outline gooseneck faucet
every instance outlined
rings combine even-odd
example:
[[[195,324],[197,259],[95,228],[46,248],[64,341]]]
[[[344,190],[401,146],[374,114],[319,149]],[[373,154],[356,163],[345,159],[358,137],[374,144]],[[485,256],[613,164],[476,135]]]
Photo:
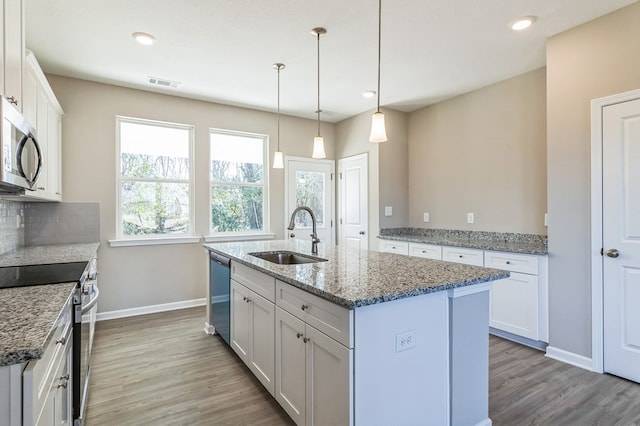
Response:
[[[295,227],[295,218],[296,214],[300,211],[307,211],[311,217],[312,223],[312,235],[311,233],[312,251],[311,249],[312,254],[317,254],[318,252],[317,244],[321,242],[317,235],[316,222],[316,218],[313,212],[310,207],[304,206],[298,206],[293,212],[291,216],[290,222],[287,228],[289,230],[293,230]]]

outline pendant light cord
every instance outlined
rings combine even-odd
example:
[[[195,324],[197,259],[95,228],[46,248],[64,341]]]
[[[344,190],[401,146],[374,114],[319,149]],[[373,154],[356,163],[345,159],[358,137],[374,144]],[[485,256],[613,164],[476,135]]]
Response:
[[[320,136],[320,31],[317,34],[317,118],[318,136]]]
[[[382,0],[379,0],[379,14],[378,19],[379,17],[378,28],[378,63],[377,90],[377,112],[380,113],[380,86],[381,54],[381,6]]]
[[[277,68],[277,151],[280,151],[279,147],[280,137],[280,71],[282,67],[278,63]]]

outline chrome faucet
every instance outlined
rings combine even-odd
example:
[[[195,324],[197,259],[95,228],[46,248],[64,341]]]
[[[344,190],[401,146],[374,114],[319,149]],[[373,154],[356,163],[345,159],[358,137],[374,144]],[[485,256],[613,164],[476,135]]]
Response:
[[[311,236],[312,248],[311,250],[312,254],[317,254],[318,252],[317,244],[321,242],[317,235],[316,222],[316,218],[313,212],[310,207],[304,206],[298,206],[293,212],[291,216],[290,222],[287,228],[289,230],[293,230],[295,227],[295,217],[298,212],[302,210],[306,211],[310,214],[312,222],[312,232]]]

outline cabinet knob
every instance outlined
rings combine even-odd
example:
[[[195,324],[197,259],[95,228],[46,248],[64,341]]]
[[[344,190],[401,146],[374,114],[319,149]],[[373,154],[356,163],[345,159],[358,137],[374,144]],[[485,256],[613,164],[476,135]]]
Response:
[[[41,186],[36,188],[39,190],[40,190],[44,191],[45,189],[45,188]]]
[[[62,383],[58,385],[57,384],[57,388],[64,388],[66,389],[68,385],[68,382],[63,382],[65,383]]]
[[[459,255],[459,258],[463,258],[463,255]]]
[[[66,338],[64,337],[62,337],[56,341],[56,344],[59,344],[64,345],[66,342]]]
[[[422,250],[423,255],[425,252],[426,254],[426,250]]]
[[[291,232],[289,236],[291,237],[289,238],[295,238],[295,233]]]
[[[311,339],[306,337],[304,338],[303,339],[304,343],[306,343],[310,341]]]
[[[510,261],[506,261],[507,266],[508,265],[512,263]]]
[[[359,235],[365,235],[365,231],[361,231],[360,230]]]
[[[298,332],[296,335],[298,339],[302,337],[303,335],[303,334]]]
[[[9,96],[11,97],[7,97],[7,101],[12,104],[16,106],[18,105],[18,100],[13,96]]]
[[[251,301],[251,299],[247,298],[244,300],[248,303],[252,302]]]
[[[308,305],[304,305],[304,303],[301,307],[301,308],[303,311],[310,308],[309,307]]]

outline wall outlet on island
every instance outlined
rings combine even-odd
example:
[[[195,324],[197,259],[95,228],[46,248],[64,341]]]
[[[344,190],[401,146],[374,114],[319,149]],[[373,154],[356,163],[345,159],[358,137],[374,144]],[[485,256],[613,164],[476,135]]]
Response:
[[[415,348],[416,344],[416,339],[415,330],[410,330],[396,335],[396,352],[399,352],[414,348]]]
[[[475,218],[474,213],[470,213],[472,212],[468,213],[467,214],[467,223],[472,224],[475,222]]]
[[[424,212],[423,215],[423,220],[425,223],[429,222],[430,218],[429,219],[429,214],[428,212]]]

